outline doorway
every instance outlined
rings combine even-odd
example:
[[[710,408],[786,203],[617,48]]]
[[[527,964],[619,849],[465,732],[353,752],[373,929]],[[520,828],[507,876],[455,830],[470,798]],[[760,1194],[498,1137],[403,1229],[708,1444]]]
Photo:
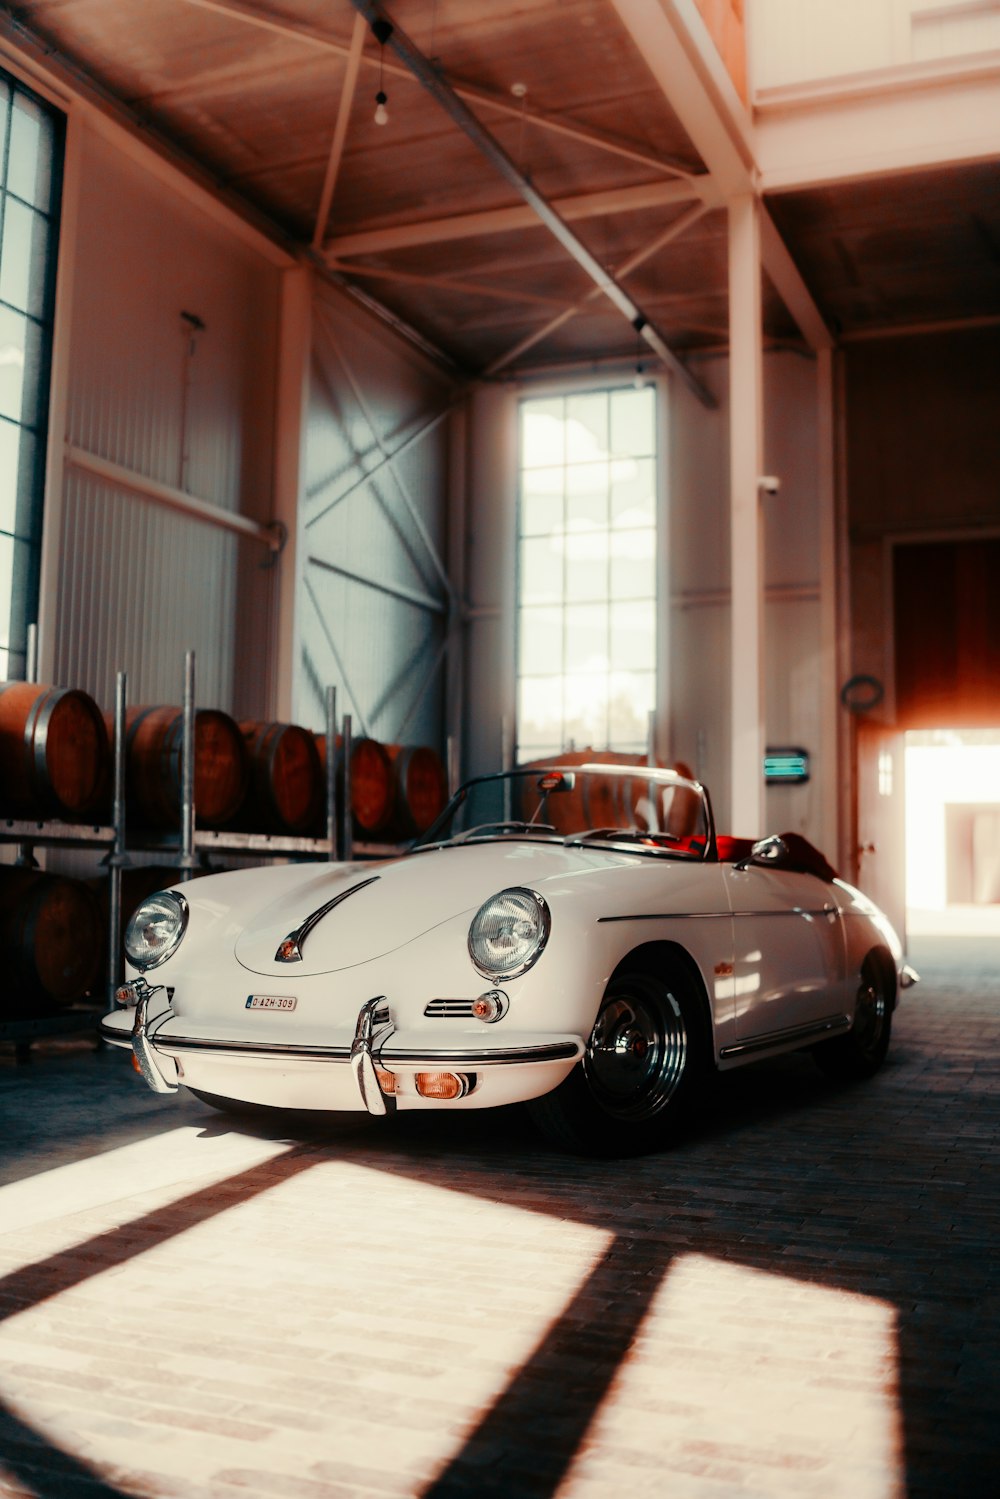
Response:
[[[1000,938],[1000,729],[929,729],[908,731],[905,736],[905,817],[906,925],[911,937]]]

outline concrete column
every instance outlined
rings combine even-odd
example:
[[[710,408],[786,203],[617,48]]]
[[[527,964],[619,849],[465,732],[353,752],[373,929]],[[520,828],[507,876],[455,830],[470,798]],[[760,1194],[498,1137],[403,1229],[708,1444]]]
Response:
[[[764,715],[764,546],[759,479],[763,472],[763,396],[760,208],[754,195],[746,194],[729,200],[730,441],[731,561],[732,584],[731,661],[732,774],[731,830],[741,836],[760,836],[765,832],[763,762],[765,742]]]

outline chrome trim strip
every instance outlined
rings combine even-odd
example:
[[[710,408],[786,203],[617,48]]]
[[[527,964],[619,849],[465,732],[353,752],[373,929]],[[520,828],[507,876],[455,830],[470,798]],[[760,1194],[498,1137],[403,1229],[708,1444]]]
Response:
[[[494,1065],[509,1065],[570,1059],[583,1055],[583,1041],[547,1043],[531,1046],[492,1050],[413,1050],[385,1053],[373,1042],[372,1056],[389,1071],[395,1065],[425,1065],[429,1068],[440,1066],[445,1070]],[[256,1059],[270,1056],[282,1061],[324,1062],[342,1063],[351,1061],[353,1048],[291,1045],[269,1042],[253,1043],[170,1036],[157,1040],[156,1048],[169,1056],[186,1052],[216,1052]]]
[[[722,1048],[719,1054],[721,1059],[760,1051],[792,1041],[799,1041],[849,1030],[852,1024],[851,1017],[842,1014],[828,1017],[822,1020],[753,1037],[746,1041]]]
[[[598,918],[598,924],[631,921],[666,920],[689,920],[730,918],[733,913],[728,911],[712,912],[693,912],[636,913],[623,915],[603,916]]]
[[[776,910],[772,909],[764,910],[742,910],[730,912],[733,917],[743,918],[784,917],[790,916],[811,917],[817,918],[828,917],[836,912],[836,907],[825,906],[821,908],[791,908]]]
[[[598,917],[598,923],[653,920],[685,920],[778,917],[799,916],[828,917],[835,912],[837,908],[828,906],[821,909],[790,908],[777,910],[747,910],[708,912],[704,911],[684,912],[640,913]]]
[[[308,936],[317,924],[332,910],[352,895],[380,879],[378,874],[357,883],[339,894],[313,912],[280,943],[274,958],[275,962],[287,963],[302,961],[302,949]]]
[[[168,1055],[176,1055],[188,1052],[215,1052],[248,1057],[273,1056],[282,1060],[297,1060],[346,1062],[350,1060],[351,1048],[347,1046],[306,1046],[268,1042],[259,1043],[197,1038],[180,1036],[161,1037],[157,1042],[158,1049]]]
[[[465,1050],[387,1051],[380,1054],[380,1063],[388,1070],[397,1065],[459,1068],[498,1065],[514,1065],[524,1062],[538,1063],[582,1057],[584,1046],[581,1042],[558,1042],[497,1050]]]
[[[132,1045],[131,1032],[124,1032],[119,1028],[113,1028],[106,1025],[103,1019],[99,1024],[98,1029],[101,1039],[112,1045],[116,1045],[124,1049],[131,1049]]]

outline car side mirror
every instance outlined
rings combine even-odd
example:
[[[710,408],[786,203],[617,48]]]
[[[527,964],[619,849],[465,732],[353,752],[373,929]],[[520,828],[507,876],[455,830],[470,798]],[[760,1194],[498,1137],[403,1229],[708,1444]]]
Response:
[[[777,835],[772,835],[753,844],[750,855],[737,863],[734,867],[741,871],[745,870],[752,864],[767,866],[772,865],[779,865],[785,862],[789,856],[789,850],[783,839]]]

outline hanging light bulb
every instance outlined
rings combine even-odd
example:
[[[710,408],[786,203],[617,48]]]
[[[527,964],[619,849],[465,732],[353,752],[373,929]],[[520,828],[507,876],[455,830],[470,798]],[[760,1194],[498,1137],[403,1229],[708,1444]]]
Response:
[[[379,86],[375,97],[376,105],[374,116],[375,125],[384,126],[389,123],[389,114],[387,108],[387,97],[383,84],[383,69],[384,47],[392,33],[393,29],[392,24],[381,18],[377,18],[372,24],[372,30],[379,44],[380,49],[379,62]]]

